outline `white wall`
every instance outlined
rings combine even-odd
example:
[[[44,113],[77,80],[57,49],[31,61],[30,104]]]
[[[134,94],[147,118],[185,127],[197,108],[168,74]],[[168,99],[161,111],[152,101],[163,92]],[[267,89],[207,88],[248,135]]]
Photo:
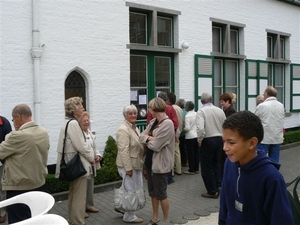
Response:
[[[40,8],[40,34],[41,44],[45,43],[41,60],[41,99],[42,119],[41,124],[49,131],[51,146],[48,163],[56,163],[56,154],[57,138],[64,119],[64,82],[69,72],[76,68],[86,76],[88,95],[87,110],[91,112],[92,130],[96,132],[98,148],[103,151],[108,135],[114,136],[117,129],[123,119],[122,112],[123,107],[129,103],[130,90],[129,75],[129,50],[125,48],[129,41],[129,9],[123,0],[103,1],[105,0],[85,1],[80,0],[64,1],[43,0],[39,2]],[[259,59],[264,60],[266,56],[266,29],[271,29],[292,34],[291,39],[290,58],[291,62],[300,62],[300,36],[299,32],[300,8],[276,1],[266,0],[218,0],[214,1],[200,0],[196,1],[164,0],[133,0],[132,2],[181,11],[179,18],[179,41],[175,45],[180,48],[182,41],[188,42],[190,47],[175,57],[178,64],[175,76],[175,91],[178,97],[194,101],[194,54],[200,54],[209,55],[211,51],[211,24],[210,17],[237,22],[245,24],[245,55],[250,59]],[[31,1],[27,0],[1,1],[1,13],[0,92],[0,114],[11,119],[11,110],[17,103],[26,103],[34,110],[33,67],[30,51],[32,43],[32,14]],[[287,119],[287,126],[294,124],[300,126],[299,114],[295,114]],[[240,104],[245,105],[244,98],[241,95]],[[289,86],[286,91],[289,95]]]

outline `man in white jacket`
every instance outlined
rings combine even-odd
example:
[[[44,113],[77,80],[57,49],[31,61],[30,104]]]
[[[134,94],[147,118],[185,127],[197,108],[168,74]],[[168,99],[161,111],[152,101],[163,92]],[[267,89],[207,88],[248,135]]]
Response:
[[[268,156],[276,162],[279,163],[279,155],[281,143],[283,142],[283,127],[285,115],[284,105],[278,101],[276,97],[277,95],[277,91],[273,86],[268,86],[264,92],[264,102],[258,105],[256,109],[255,113],[261,120],[264,130],[264,137],[262,141],[258,146],[257,149],[265,151]]]

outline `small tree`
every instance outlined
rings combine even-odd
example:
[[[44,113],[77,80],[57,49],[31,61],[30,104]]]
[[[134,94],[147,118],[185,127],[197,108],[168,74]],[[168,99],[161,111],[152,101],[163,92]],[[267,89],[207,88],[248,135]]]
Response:
[[[118,173],[118,172],[116,164],[116,159],[118,151],[117,145],[115,139],[111,136],[109,136],[106,142],[106,146],[103,155],[103,159],[101,163],[102,166],[100,170],[97,171],[97,177],[95,177],[95,184],[101,184],[118,180],[122,179],[121,178]]]

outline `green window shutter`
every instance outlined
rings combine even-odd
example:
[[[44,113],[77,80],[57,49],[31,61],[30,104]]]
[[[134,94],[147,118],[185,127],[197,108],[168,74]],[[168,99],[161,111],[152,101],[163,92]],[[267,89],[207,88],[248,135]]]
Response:
[[[293,112],[300,112],[300,64],[292,64],[290,65],[291,69],[291,105],[290,111]]]
[[[195,111],[197,111],[199,107],[200,103],[201,94],[205,92],[207,92],[213,95],[213,85],[214,85],[213,81],[214,67],[213,62],[214,64],[214,58],[213,56],[201,55],[195,55]]]
[[[255,60],[247,59],[246,62],[246,89],[245,94],[246,102],[245,109],[254,112],[256,108],[256,96],[263,93],[268,84],[268,62],[259,60]]]

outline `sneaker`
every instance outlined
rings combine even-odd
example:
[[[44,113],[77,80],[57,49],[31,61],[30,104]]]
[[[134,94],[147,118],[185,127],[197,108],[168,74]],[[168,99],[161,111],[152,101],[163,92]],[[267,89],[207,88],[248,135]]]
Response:
[[[185,171],[183,171],[184,174],[193,175],[195,174],[195,172]]]

